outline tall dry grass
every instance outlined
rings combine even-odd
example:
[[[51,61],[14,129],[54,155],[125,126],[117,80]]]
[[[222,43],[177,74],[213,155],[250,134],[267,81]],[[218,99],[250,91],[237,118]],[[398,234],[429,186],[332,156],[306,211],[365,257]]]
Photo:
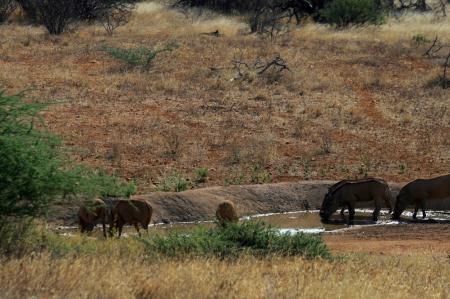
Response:
[[[450,30],[450,17],[438,17],[432,13],[424,14],[409,12],[397,16],[391,16],[386,19],[385,23],[380,26],[373,25],[363,26],[354,26],[341,30],[330,30],[330,25],[323,25],[312,23],[308,23],[303,30],[296,31],[300,34],[309,34],[317,38],[330,39],[338,39],[356,41],[395,42],[408,41],[413,35],[420,34],[433,37],[438,36],[445,42],[449,42],[450,38],[448,34]],[[450,5],[448,5],[446,10],[450,10]]]
[[[434,253],[428,255],[414,254],[400,257],[392,256],[348,255],[340,261],[310,261],[299,258],[276,258],[265,260],[244,257],[234,262],[221,261],[217,259],[157,260],[145,260],[141,256],[132,253],[119,259],[115,255],[79,256],[67,258],[53,258],[47,255],[29,256],[19,259],[1,260],[0,275],[0,293],[2,298],[246,298],[418,298],[448,298],[450,294],[450,265],[448,256]]]

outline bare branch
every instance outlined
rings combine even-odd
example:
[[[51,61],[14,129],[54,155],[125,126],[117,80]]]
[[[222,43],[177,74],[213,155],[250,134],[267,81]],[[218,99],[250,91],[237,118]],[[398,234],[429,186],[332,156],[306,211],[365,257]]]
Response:
[[[271,60],[265,61],[259,57],[252,63],[250,63],[240,60],[233,60],[232,63],[234,67],[232,67],[238,71],[238,77],[243,77],[246,73],[250,72],[254,72],[258,75],[262,75],[267,71],[272,68],[276,70],[279,73],[285,70],[291,71],[287,65],[286,61],[282,58],[281,58],[280,54],[276,54]]]

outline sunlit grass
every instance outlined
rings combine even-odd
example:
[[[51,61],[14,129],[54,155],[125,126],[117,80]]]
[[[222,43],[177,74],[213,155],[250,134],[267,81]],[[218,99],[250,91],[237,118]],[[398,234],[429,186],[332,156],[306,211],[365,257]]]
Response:
[[[364,298],[405,298],[409,297],[448,298],[450,291],[448,279],[450,272],[449,260],[445,255],[434,253],[420,255],[392,256],[349,255],[342,259],[333,261],[275,257],[268,259],[257,259],[250,257],[242,257],[232,262],[211,258],[192,258],[183,260],[161,259],[147,260],[138,252],[130,251],[122,256],[103,254],[57,258],[44,254],[37,256],[26,256],[20,259],[3,260],[0,269],[0,292],[3,298],[21,298],[33,296],[37,298],[86,298],[90,297],[117,298],[210,298],[216,296],[220,298],[321,298],[329,297]]]
[[[253,254],[250,249],[231,259],[215,254],[187,251],[171,255],[157,246],[148,246],[155,236],[104,239],[77,235],[68,236],[58,235],[38,228],[26,235],[28,250],[22,252],[22,256],[0,255],[0,298],[7,298],[148,298],[311,298],[339,297],[354,298],[405,298],[409,297],[446,298],[450,295],[450,259],[446,253],[434,251],[417,252],[404,250],[401,255],[365,254],[336,255],[332,258],[307,258],[302,255],[284,256],[283,252],[265,255]],[[253,240],[255,244],[265,244],[257,227],[252,226],[237,234],[236,227],[225,230],[219,239]],[[177,234],[178,238],[160,236],[155,245],[171,245],[184,240]],[[195,238],[205,238],[207,230],[202,228],[203,233],[194,232]],[[217,233],[211,243],[217,242]]]

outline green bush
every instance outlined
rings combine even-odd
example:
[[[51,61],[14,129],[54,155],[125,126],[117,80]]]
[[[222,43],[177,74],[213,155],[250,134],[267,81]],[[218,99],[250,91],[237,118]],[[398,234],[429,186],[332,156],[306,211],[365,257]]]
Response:
[[[431,41],[422,34],[417,34],[412,37],[412,41],[416,46],[420,46],[429,42]]]
[[[227,176],[224,181],[225,185],[240,185],[244,183],[246,179],[245,175],[242,171],[242,170],[235,168],[231,168],[228,172]]]
[[[113,58],[127,63],[128,67],[133,68],[139,68],[144,71],[148,71],[150,68],[153,61],[157,55],[163,52],[170,52],[177,47],[174,43],[170,43],[162,48],[156,49],[149,49],[144,47],[140,47],[133,49],[126,49],[110,47],[106,45],[101,46],[101,50],[109,54]]]
[[[190,184],[180,173],[175,171],[163,178],[163,179],[160,183],[157,188],[159,191],[168,192],[179,192],[187,190],[190,186]]]
[[[372,0],[334,0],[328,4],[325,8],[319,12],[326,22],[336,25],[338,27],[344,27],[353,24],[362,24],[366,23],[379,24],[383,21],[383,11],[376,5],[376,1]]]
[[[253,166],[251,174],[251,182],[256,184],[260,184],[271,183],[272,181],[272,177],[271,173],[267,170],[263,168],[259,165],[254,165],[256,166]]]
[[[319,236],[304,234],[282,234],[273,228],[262,222],[255,222],[250,221],[242,223],[232,224],[225,226],[219,226],[209,229],[203,228],[199,228],[189,233],[172,232],[167,235],[156,235],[141,239],[149,253],[172,257],[201,256],[214,256],[222,258],[235,258],[242,254],[246,254],[261,257],[273,255],[290,256],[300,255],[309,258],[330,258],[331,255],[328,249]]]
[[[45,125],[38,114],[48,105],[39,103],[26,103],[22,101],[21,95],[8,96],[0,90],[0,224],[4,219],[40,216],[46,213],[49,207],[55,200],[73,197],[90,198],[101,195],[127,196],[135,190],[134,185],[123,182],[102,172],[74,164],[67,156],[58,137],[45,130]]]
[[[199,183],[204,183],[206,180],[209,172],[207,168],[197,168],[195,171],[197,177],[196,178],[196,182]]]

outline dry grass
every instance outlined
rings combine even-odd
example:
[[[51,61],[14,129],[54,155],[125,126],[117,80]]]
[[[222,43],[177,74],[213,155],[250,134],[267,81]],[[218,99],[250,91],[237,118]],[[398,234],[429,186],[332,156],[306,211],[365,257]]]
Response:
[[[81,256],[70,258],[52,258],[47,255],[2,261],[0,272],[0,292],[3,298],[178,298],[332,298],[404,298],[413,297],[436,298],[448,298],[450,294],[450,286],[448,280],[450,273],[449,257],[434,253],[421,255],[415,254],[400,256],[390,256],[351,255],[340,261],[310,261],[299,258],[276,258],[269,260],[242,258],[234,262],[227,262],[214,259],[162,260],[152,261],[143,259],[132,253],[127,257],[105,256]]]
[[[339,178],[361,176],[363,172],[391,180],[400,181],[446,173],[450,164],[449,139],[450,99],[449,92],[426,84],[440,72],[439,60],[423,58],[424,47],[417,48],[410,42],[413,35],[422,34],[432,39],[437,34],[449,43],[450,18],[436,19],[430,16],[409,15],[390,20],[380,28],[372,26],[338,31],[326,26],[308,24],[273,43],[245,33],[247,29],[239,17],[225,17],[212,14],[180,13],[155,3],[147,3],[140,6],[131,23],[117,30],[113,37],[108,37],[100,27],[87,26],[58,37],[48,36],[43,29],[13,23],[0,27],[0,85],[11,93],[30,88],[29,100],[58,101],[45,116],[50,129],[62,135],[68,144],[77,147],[74,157],[92,165],[103,167],[124,177],[137,179],[141,192],[152,190],[164,174],[175,169],[194,176],[194,168],[207,167],[210,171],[208,185],[223,184],[231,171],[244,175],[242,182],[250,182],[253,166],[259,165],[272,174],[274,181],[310,178]],[[98,49],[103,44],[121,47],[158,46],[175,39],[180,47],[172,53],[165,53],[158,57],[149,73],[127,70]],[[283,57],[292,71],[279,75],[270,72],[263,76],[249,75],[243,80],[232,80],[237,75],[231,68],[233,59],[252,61],[259,57],[270,60],[277,52]],[[200,34],[217,30],[225,35],[218,38]],[[325,139],[331,146],[328,151],[323,148]]]

